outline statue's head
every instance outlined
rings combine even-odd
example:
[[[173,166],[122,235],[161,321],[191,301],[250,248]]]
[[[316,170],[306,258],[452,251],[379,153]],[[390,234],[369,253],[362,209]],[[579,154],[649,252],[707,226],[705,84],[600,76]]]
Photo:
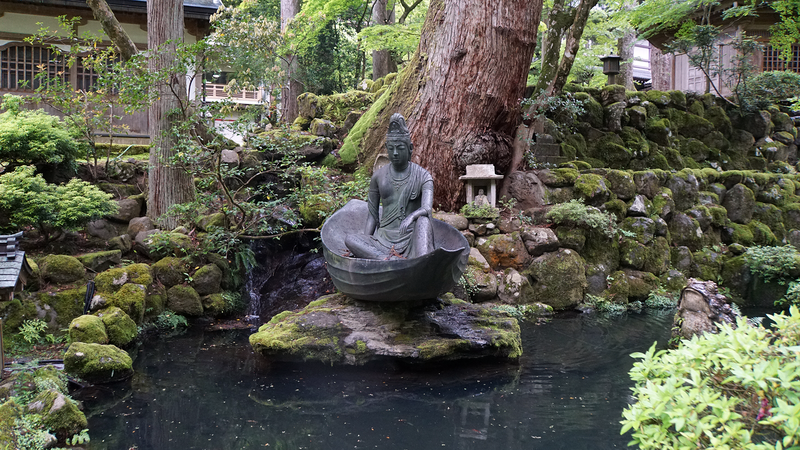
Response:
[[[391,116],[386,139],[386,145],[387,153],[394,166],[399,167],[405,167],[410,159],[413,148],[410,138],[410,133],[406,125],[404,117],[400,113],[396,113]]]

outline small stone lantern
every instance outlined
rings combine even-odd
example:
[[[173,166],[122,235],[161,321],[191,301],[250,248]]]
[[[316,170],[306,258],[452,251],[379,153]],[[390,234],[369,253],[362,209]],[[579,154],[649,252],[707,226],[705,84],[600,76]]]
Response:
[[[616,75],[620,73],[620,64],[621,58],[620,56],[611,54],[600,58],[603,63],[603,73],[608,76],[608,80],[607,84],[611,85],[616,84]]]
[[[496,180],[503,179],[503,175],[495,175],[494,164],[475,164],[466,166],[466,174],[458,179],[466,181],[466,199],[467,203],[471,203],[475,201],[476,194],[482,189],[485,194],[491,207],[496,207],[496,199],[497,195]]]

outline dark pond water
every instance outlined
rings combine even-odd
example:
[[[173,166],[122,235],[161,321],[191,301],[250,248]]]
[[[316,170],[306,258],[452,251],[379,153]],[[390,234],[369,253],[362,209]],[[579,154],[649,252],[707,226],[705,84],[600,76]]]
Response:
[[[404,366],[343,369],[315,364],[273,364],[252,353],[245,332],[205,332],[195,329],[178,338],[149,341],[137,351],[134,379],[128,384],[78,393],[88,413],[92,449],[328,449],[332,450],[355,449],[591,449],[626,448],[629,437],[619,435],[620,414],[630,399],[630,382],[626,374],[634,362],[628,354],[646,350],[656,340],[663,346],[667,342],[673,311],[629,315],[616,318],[572,314],[558,315],[544,325],[523,324],[524,354],[518,366],[493,363],[474,365],[452,365],[426,371]]]

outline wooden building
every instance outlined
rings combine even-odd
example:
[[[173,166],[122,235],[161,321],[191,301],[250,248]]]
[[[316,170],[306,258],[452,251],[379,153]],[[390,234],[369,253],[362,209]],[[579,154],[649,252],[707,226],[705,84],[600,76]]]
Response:
[[[23,231],[12,235],[0,235],[0,301],[9,301],[13,299],[14,293],[22,290],[32,275],[32,270],[25,257],[25,252],[19,250],[19,243],[22,239]]]
[[[0,96],[6,93],[21,95],[32,95],[35,75],[42,65],[52,72],[66,70],[47,46],[35,45],[23,41],[43,27],[48,27],[50,31],[60,30],[58,16],[79,17],[76,29],[79,36],[87,32],[97,35],[103,35],[100,23],[94,19],[93,14],[85,0],[3,0],[0,4]],[[108,4],[127,33],[140,49],[147,49],[147,5],[145,0],[108,0]],[[185,43],[195,43],[210,32],[210,17],[221,4],[220,0],[184,0]],[[121,122],[129,128],[129,133],[114,138],[116,143],[125,143],[126,139],[134,143],[149,140],[147,110],[131,115],[124,116]],[[90,89],[95,76],[78,61],[65,75],[76,90]],[[104,45],[111,45],[111,41],[104,41]],[[122,117],[122,112],[115,112]]]
[[[724,67],[730,68],[736,53],[733,43],[743,34],[757,39],[763,46],[763,51],[757,52],[751,59],[758,72],[765,71],[784,70],[800,73],[800,43],[793,45],[793,58],[787,62],[781,59],[778,51],[769,44],[771,36],[770,27],[779,20],[779,15],[765,3],[758,7],[756,15],[746,17],[723,19],[723,11],[736,3],[729,0],[723,0],[712,13],[711,23],[721,27],[722,32],[718,50],[719,63]],[[687,55],[672,55],[666,53],[667,46],[673,41],[675,29],[670,32],[661,32],[649,38],[651,45],[650,57],[653,89],[662,90],[678,90],[692,92],[705,93],[707,88],[706,78],[702,71],[692,66]],[[719,87],[722,94],[726,96],[732,94],[718,74],[714,79],[715,85]]]

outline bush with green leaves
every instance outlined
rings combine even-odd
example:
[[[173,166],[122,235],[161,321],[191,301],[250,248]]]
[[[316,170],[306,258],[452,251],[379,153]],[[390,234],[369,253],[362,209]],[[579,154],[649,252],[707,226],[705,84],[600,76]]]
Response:
[[[743,91],[742,96],[742,100],[748,110],[764,109],[773,104],[800,96],[800,74],[788,71],[770,71],[763,72],[746,80],[746,87]]]
[[[557,225],[564,225],[583,228],[591,230],[595,229],[600,231],[611,239],[619,231],[616,226],[616,221],[613,215],[602,211],[594,207],[586,205],[581,199],[574,199],[567,202],[554,205],[547,213],[545,217],[548,221]]]
[[[494,219],[498,218],[500,214],[500,210],[487,203],[479,205],[473,202],[464,205],[460,210],[460,214],[468,218],[487,219]]]
[[[800,266],[800,253],[794,246],[788,245],[779,247],[775,246],[754,246],[747,249],[744,255],[745,264],[749,269],[751,273],[758,276],[766,282],[776,282],[783,284],[797,277]]]
[[[1,107],[6,111],[0,114],[0,163],[23,164],[54,164],[73,163],[78,154],[79,148],[76,140],[72,137],[64,124],[56,117],[48,114],[41,110],[30,111],[22,109],[22,98],[5,93]]]
[[[782,314],[769,316],[775,324],[769,329],[759,326],[750,326],[745,318],[739,319],[736,328],[726,324],[720,325],[719,334],[708,333],[681,342],[676,349],[657,351],[655,343],[646,353],[635,353],[631,356],[638,359],[629,374],[635,385],[632,389],[635,401],[623,411],[622,433],[632,432],[632,444],[642,449],[796,449],[800,443],[800,359],[796,356],[800,341],[800,310],[793,305],[788,316]]]
[[[117,212],[117,204],[111,200],[112,195],[105,193],[96,187],[86,182],[74,179],[63,185],[48,184],[40,175],[34,175],[35,170],[33,166],[19,166],[12,172],[0,175],[0,232],[15,232],[29,226],[35,226],[48,241],[52,231],[64,229],[71,230],[78,229],[92,221]]]

